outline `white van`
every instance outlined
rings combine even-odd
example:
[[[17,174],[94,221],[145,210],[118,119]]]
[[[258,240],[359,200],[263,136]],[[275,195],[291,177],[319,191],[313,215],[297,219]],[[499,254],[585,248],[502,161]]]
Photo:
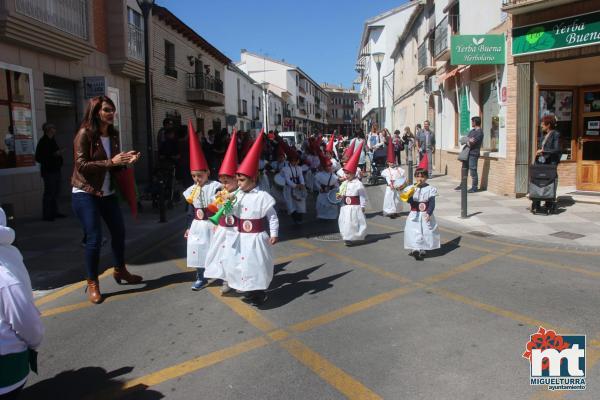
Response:
[[[305,139],[305,134],[302,132],[288,131],[286,132],[279,132],[279,136],[291,147],[294,146],[299,150],[301,150],[303,144]]]

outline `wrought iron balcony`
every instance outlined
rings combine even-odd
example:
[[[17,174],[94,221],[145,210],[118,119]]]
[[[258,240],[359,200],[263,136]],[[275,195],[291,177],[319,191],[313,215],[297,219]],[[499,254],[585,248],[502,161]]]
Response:
[[[574,3],[582,0],[502,0],[502,10],[509,13],[515,14],[519,14],[532,12],[550,8],[570,3]]]
[[[434,59],[441,59],[441,56],[448,53],[449,47],[449,33],[448,16],[445,16],[440,23],[436,26],[434,36],[434,42],[433,55]]]
[[[37,20],[43,23],[70,34],[85,40],[88,40],[88,12],[86,0],[15,0],[15,7],[17,12]]]
[[[223,82],[219,79],[204,74],[188,73],[187,76],[187,88],[186,92],[188,101],[197,102],[209,106],[224,106]]]
[[[428,75],[435,71],[435,66],[433,62],[429,48],[430,43],[428,39],[418,47],[418,75]]]
[[[144,60],[144,34],[142,29],[132,24],[128,24],[128,56],[142,61]]]

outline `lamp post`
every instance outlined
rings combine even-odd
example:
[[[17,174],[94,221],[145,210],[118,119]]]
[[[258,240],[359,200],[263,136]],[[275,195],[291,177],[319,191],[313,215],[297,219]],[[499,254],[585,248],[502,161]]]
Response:
[[[148,175],[149,181],[153,173],[153,166],[154,152],[153,139],[151,99],[150,76],[150,61],[149,38],[149,19],[150,13],[154,4],[154,0],[136,0],[138,5],[141,9],[144,20],[144,65],[145,93],[146,125],[147,133],[147,143]]]
[[[381,64],[383,61],[385,53],[381,52],[377,52],[372,54],[373,59],[376,64],[377,70],[378,84],[377,89],[378,87],[378,125],[380,129],[382,125],[383,121],[381,106],[381,87],[380,72]]]

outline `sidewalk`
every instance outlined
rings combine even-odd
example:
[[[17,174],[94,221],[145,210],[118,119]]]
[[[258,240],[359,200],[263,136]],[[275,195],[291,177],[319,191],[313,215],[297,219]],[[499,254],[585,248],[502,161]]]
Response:
[[[435,215],[440,226],[480,236],[499,236],[509,241],[521,243],[526,242],[540,243],[585,250],[600,250],[600,205],[576,202],[567,194],[559,194],[559,212],[554,215],[532,215],[528,208],[532,204],[526,197],[518,199],[505,197],[484,191],[468,195],[467,219],[461,219],[461,193],[453,189],[460,183],[446,176],[435,176],[428,182],[439,189],[439,196],[436,200]],[[368,187],[372,209],[381,210],[385,186]]]
[[[70,211],[68,217],[50,222],[34,219],[23,219],[15,221],[16,240],[15,244],[23,255],[25,264],[29,272],[36,297],[40,295],[45,291],[58,288],[84,279],[84,249],[81,244],[83,233],[79,222]],[[171,210],[167,210],[167,223],[158,223],[159,217],[158,211],[151,208],[149,203],[144,203],[144,211],[138,214],[137,220],[134,220],[127,206],[123,205],[122,210],[126,226],[126,259],[130,260],[137,254],[161,241],[173,236],[178,232],[183,233],[185,222],[184,203],[180,202]],[[107,241],[101,251],[101,269],[111,264],[110,235],[107,228],[103,224],[103,234]],[[66,205],[61,208],[66,211]]]

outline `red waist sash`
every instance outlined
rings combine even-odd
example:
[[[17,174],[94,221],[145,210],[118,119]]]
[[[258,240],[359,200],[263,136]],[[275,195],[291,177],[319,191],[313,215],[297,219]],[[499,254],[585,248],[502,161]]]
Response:
[[[360,197],[358,196],[343,196],[342,203],[344,205],[360,205]]]
[[[238,231],[241,233],[260,233],[266,231],[266,227],[265,218],[259,219],[238,219],[237,223]]]
[[[411,211],[424,212],[427,210],[428,206],[428,202],[420,202],[415,206],[411,205]]]
[[[210,217],[214,215],[215,214],[211,212],[206,208],[194,208],[194,219],[199,220],[206,220]]]

